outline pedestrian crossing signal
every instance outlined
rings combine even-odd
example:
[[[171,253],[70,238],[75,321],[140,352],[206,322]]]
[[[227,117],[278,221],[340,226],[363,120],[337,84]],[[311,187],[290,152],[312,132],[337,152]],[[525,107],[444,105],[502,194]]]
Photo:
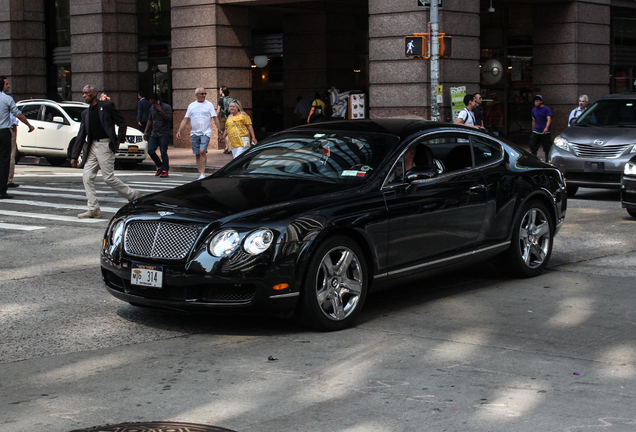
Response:
[[[405,56],[410,57],[422,57],[426,56],[427,43],[426,42],[426,36],[422,35],[415,35],[411,36],[404,37],[405,43]]]
[[[447,36],[442,33],[439,36],[439,57],[444,58],[452,57],[452,36]]]

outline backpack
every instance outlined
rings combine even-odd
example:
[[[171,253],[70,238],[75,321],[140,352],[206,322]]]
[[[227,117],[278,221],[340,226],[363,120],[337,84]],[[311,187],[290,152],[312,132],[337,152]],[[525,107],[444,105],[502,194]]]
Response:
[[[222,105],[221,109],[222,117],[225,118],[229,117],[230,113],[230,109],[229,107],[232,100],[233,99],[228,96],[224,96],[222,100]]]

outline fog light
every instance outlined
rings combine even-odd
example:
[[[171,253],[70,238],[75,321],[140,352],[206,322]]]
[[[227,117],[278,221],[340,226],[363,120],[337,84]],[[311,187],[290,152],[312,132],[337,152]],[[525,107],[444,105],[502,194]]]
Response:
[[[284,284],[278,284],[274,286],[273,287],[274,290],[283,290],[288,288],[290,286],[286,283],[282,283]]]

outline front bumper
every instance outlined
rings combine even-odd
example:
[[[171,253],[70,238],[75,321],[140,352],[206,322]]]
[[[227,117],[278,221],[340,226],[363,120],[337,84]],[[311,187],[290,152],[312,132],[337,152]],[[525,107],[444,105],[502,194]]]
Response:
[[[115,263],[102,252],[101,257],[101,265],[103,280],[109,293],[122,300],[137,305],[179,311],[192,311],[197,312],[246,310],[276,312],[290,312],[295,309],[299,296],[299,288],[295,280],[294,266],[289,263],[282,265],[255,265],[246,271],[223,271],[223,263],[217,264],[219,260],[202,251],[186,264],[170,264],[149,260],[123,258]],[[163,266],[163,282],[161,288],[146,287],[131,284],[132,263]],[[287,283],[288,288],[275,290],[274,286]]]
[[[142,161],[146,158],[147,154],[147,144],[146,140],[141,142],[131,144],[127,142],[125,143],[120,143],[119,149],[116,153],[116,159],[119,161]]]
[[[617,189],[621,187],[621,177],[625,165],[635,154],[629,154],[614,158],[587,158],[578,157],[553,145],[549,153],[548,161],[562,172],[566,180],[568,185],[580,187]]]

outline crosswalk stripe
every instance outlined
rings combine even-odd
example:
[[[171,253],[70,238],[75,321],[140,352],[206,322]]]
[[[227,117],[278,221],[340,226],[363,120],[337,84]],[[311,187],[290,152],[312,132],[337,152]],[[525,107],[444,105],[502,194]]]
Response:
[[[52,220],[63,221],[75,222],[86,223],[91,223],[106,222],[108,219],[94,219],[90,218],[86,219],[80,219],[76,217],[58,215],[41,213],[33,213],[23,212],[4,210],[0,210],[0,215],[21,217]]]
[[[85,194],[85,189],[58,188],[45,186],[37,186],[21,185],[20,190],[11,191],[17,194],[26,189],[36,190],[57,191],[61,191],[76,192],[80,193]],[[98,190],[100,189],[96,190],[96,193],[101,194],[112,194],[116,195],[118,193],[110,188]],[[150,193],[159,192],[167,189],[138,189],[142,192],[148,192]],[[172,186],[168,187],[172,189]]]
[[[27,231],[37,230],[42,229],[46,229],[46,227],[42,226],[34,226],[20,225],[14,224],[0,223],[0,229],[18,230]]]
[[[50,194],[46,194],[46,198],[63,198],[77,200],[86,200],[86,196],[84,195],[60,194],[56,194],[52,193]],[[107,202],[120,203],[125,203],[128,201],[124,198],[114,197],[100,197],[99,201]],[[18,195],[37,196],[41,197],[43,193],[20,191],[14,190],[11,194]]]
[[[79,210],[87,211],[85,210],[87,209],[86,205],[80,205],[57,203],[53,203],[37,201],[23,200],[13,199],[7,202],[7,204],[25,205],[39,207],[44,207],[60,209]],[[103,212],[113,213],[117,212],[121,208],[117,207],[106,207],[100,206],[100,210]]]

